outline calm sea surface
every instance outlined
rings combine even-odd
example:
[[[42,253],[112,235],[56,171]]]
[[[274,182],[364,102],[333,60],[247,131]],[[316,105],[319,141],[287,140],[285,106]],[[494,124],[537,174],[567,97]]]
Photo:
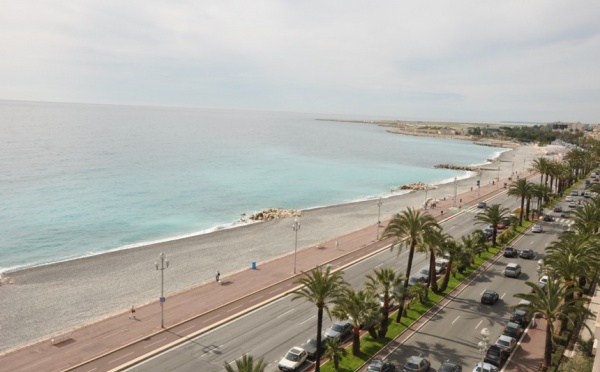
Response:
[[[373,125],[315,120],[319,118],[360,119],[328,115],[197,109],[93,105],[0,101],[0,272],[88,255],[233,226],[242,213],[249,214],[270,207],[298,209],[337,204],[386,195],[395,186],[418,181],[436,183],[462,176],[462,172],[432,169],[437,163],[479,164],[496,155],[501,149],[474,145],[468,142],[392,135]]]

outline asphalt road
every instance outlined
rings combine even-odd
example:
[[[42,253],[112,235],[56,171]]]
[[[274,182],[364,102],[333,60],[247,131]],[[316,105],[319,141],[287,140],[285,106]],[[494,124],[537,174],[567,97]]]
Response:
[[[400,348],[387,357],[400,367],[410,355],[422,355],[430,359],[435,370],[445,360],[458,361],[466,371],[481,359],[477,346],[482,328],[487,327],[491,332],[490,341],[494,342],[501,333],[504,324],[510,316],[509,306],[519,302],[512,295],[526,290],[525,281],[537,281],[537,260],[541,258],[546,245],[557,238],[557,234],[565,230],[569,220],[559,218],[554,222],[543,222],[545,232],[540,234],[528,233],[514,245],[519,249],[531,248],[538,254],[534,260],[512,259],[502,257],[417,332]],[[303,300],[291,301],[290,296],[286,296],[220,327],[152,358],[130,369],[132,371],[222,371],[225,362],[232,362],[247,353],[257,358],[263,356],[269,365],[266,371],[275,371],[282,356],[293,346],[298,346],[308,339],[315,336],[316,322],[316,308]],[[408,252],[403,252],[397,258],[397,251],[386,250],[344,269],[345,279],[355,288],[362,287],[367,274],[377,267],[392,267],[403,274]],[[443,223],[444,230],[457,238],[481,227],[474,221],[474,217],[480,210],[465,207],[461,213]],[[523,274],[517,279],[504,277],[501,272],[507,262],[519,262],[523,268]],[[500,294],[501,300],[493,306],[480,304],[480,295],[486,289],[494,289]],[[487,203],[499,203],[512,210],[518,203],[517,199],[503,194]],[[426,256],[417,253],[414,260],[413,274],[427,265]],[[333,322],[326,318],[324,322],[324,329]],[[306,363],[303,369],[309,368],[311,363]]]

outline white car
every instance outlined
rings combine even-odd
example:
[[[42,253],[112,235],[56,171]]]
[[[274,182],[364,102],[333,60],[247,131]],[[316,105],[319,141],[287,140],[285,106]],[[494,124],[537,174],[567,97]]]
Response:
[[[535,224],[532,228],[531,232],[532,231],[534,233],[539,233],[543,232],[543,230],[542,225],[538,224]]]
[[[448,261],[444,259],[439,259],[441,260],[436,260],[435,265],[437,274],[441,274],[445,272],[447,267]]]
[[[479,364],[478,362],[473,370],[473,372],[493,372],[498,372],[498,368],[495,366],[491,364],[487,363],[483,363],[483,367],[483,371],[482,370],[481,365],[482,363],[480,362]]]
[[[504,335],[501,335],[496,342],[496,346],[497,346],[506,352],[511,353],[514,349],[517,343],[517,341],[512,337]]]
[[[540,287],[545,288],[547,284],[548,280],[549,279],[547,275],[545,275],[541,277],[538,284]]]
[[[294,347],[289,350],[286,354],[280,361],[278,367],[282,371],[295,371],[299,369],[304,363],[307,360],[308,354],[305,350],[299,347]]]
[[[572,202],[573,200],[573,198],[571,196],[567,196],[565,199],[566,202]]]

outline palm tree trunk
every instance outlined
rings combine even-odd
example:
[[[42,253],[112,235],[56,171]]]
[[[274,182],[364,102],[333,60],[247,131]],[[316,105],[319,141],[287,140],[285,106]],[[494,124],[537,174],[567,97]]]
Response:
[[[317,335],[316,337],[317,345],[315,363],[315,372],[320,372],[320,368],[321,354],[320,345],[322,345],[321,334],[322,334],[323,316],[323,307],[318,307],[317,322]]]
[[[404,282],[404,289],[401,300],[399,306],[398,314],[396,320],[397,323],[400,323],[403,311],[407,293],[408,283],[409,277],[410,279],[411,268],[413,260],[416,242],[412,242],[409,251],[409,255],[406,272],[406,278]]]
[[[494,225],[492,233],[492,246],[495,247],[497,246],[497,225]]]
[[[436,258],[434,254],[431,254],[430,259],[429,279],[430,283],[430,287],[434,293],[437,293],[438,289],[438,287],[436,277],[437,277],[436,272],[435,260]]]
[[[353,330],[353,337],[352,350],[352,354],[357,357],[360,353],[360,331],[358,327],[354,327]]]
[[[446,268],[443,281],[439,289],[438,288],[438,293],[441,293],[445,291],[446,290],[449,283],[449,281],[452,269],[453,260],[449,260],[449,261]]]
[[[519,225],[522,226],[523,224],[523,218],[524,208],[525,196],[522,196],[521,201],[521,205],[519,219]]]
[[[525,218],[528,222],[530,220],[529,216],[530,212],[530,205],[531,199],[529,198],[527,198],[526,209]]]
[[[550,367],[551,363],[552,353],[552,340],[551,321],[548,319],[546,319],[547,324],[546,325],[546,337],[545,341],[544,358],[544,366],[543,370],[545,371],[546,370]]]

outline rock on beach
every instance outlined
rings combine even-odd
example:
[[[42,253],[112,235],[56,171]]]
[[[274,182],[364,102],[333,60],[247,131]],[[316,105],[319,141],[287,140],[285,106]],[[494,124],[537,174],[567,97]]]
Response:
[[[292,210],[280,208],[269,208],[251,215],[248,219],[254,221],[268,221],[270,220],[290,217],[301,217],[301,212],[296,210]]]

